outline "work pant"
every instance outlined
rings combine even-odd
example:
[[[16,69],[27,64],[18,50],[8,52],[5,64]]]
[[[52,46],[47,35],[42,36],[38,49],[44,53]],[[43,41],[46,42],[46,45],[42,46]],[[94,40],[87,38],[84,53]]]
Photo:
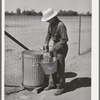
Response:
[[[68,50],[68,45],[67,44],[62,48],[64,49],[62,49],[57,52],[56,51],[57,60],[58,58],[57,67],[57,72],[52,74],[50,74],[49,79],[49,85],[54,86],[57,84],[58,81],[58,88],[65,88],[65,58],[67,54]]]

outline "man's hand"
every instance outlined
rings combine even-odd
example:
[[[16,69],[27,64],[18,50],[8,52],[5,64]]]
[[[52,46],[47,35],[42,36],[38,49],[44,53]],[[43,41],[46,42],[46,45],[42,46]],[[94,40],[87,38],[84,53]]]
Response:
[[[50,56],[53,57],[53,54],[54,52],[52,47],[49,51]]]
[[[48,44],[44,44],[43,49],[44,51],[48,52],[49,51],[49,47]]]

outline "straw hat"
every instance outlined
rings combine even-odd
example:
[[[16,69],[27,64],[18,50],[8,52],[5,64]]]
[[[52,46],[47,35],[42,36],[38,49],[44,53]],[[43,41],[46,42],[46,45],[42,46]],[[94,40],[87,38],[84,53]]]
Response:
[[[47,21],[51,19],[56,16],[57,16],[58,12],[50,8],[46,10],[43,12],[43,19],[42,17],[41,21]]]

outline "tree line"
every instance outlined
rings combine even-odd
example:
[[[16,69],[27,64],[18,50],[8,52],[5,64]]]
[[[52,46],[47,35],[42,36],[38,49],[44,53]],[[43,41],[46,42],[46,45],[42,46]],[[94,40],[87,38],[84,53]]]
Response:
[[[20,8],[17,8],[15,14],[12,10],[11,12],[5,11],[5,15],[27,15],[38,16],[42,16],[42,12],[41,11],[37,12],[33,9],[31,10],[23,10],[22,12]],[[58,12],[58,16],[76,16],[80,15],[79,13],[78,15],[78,12],[70,10],[69,11],[61,10]],[[82,15],[92,16],[91,15],[91,14],[88,10],[88,12],[84,14],[84,13],[80,14]]]

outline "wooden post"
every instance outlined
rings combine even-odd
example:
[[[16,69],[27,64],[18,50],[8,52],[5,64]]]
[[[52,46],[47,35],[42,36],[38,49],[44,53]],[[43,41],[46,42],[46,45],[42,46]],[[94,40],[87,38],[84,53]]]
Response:
[[[80,48],[81,36],[81,14],[79,17],[79,42],[78,51],[79,56],[80,54]]]

